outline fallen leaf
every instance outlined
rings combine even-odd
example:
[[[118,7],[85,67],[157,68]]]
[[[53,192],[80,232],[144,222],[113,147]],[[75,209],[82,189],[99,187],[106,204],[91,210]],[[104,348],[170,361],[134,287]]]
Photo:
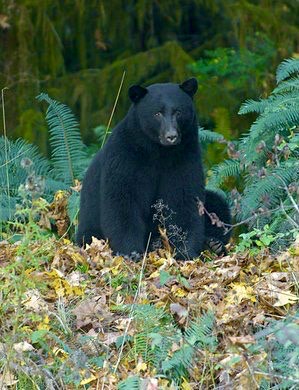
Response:
[[[229,339],[232,343],[232,344],[236,345],[240,345],[253,344],[256,342],[253,336],[252,335],[248,335],[246,336],[239,336],[241,337],[230,336]]]
[[[225,299],[228,303],[233,304],[239,304],[243,301],[245,300],[249,300],[256,303],[256,299],[253,288],[251,286],[247,286],[243,283],[233,283],[230,285],[231,289]]]
[[[48,309],[48,305],[45,301],[41,296],[40,292],[36,289],[32,289],[34,290],[27,290],[25,293],[25,298],[22,302],[23,305],[28,309],[38,313],[43,312],[48,312],[49,308]]]
[[[26,341],[22,341],[24,342],[17,343],[13,345],[14,350],[19,353],[29,351],[31,351],[35,349],[33,346]]]

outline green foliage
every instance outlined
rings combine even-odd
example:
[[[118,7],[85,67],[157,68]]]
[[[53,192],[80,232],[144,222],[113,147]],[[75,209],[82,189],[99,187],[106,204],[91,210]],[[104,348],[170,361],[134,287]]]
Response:
[[[295,59],[288,59],[284,61],[278,66],[276,76],[277,83],[279,83],[287,79],[295,73],[299,73],[299,61]]]
[[[129,356],[133,359],[140,355],[143,362],[155,368],[158,374],[165,376],[169,381],[177,384],[181,383],[183,378],[188,378],[188,371],[192,369],[192,365],[195,358],[198,359],[197,350],[214,352],[217,345],[217,340],[213,333],[215,320],[212,312],[208,312],[195,321],[191,321],[184,333],[173,325],[171,317],[165,313],[163,309],[150,305],[135,305],[132,309],[133,318],[136,334],[126,342],[130,349]],[[180,346],[175,352],[171,352],[174,344]]]
[[[244,48],[237,50],[230,48],[217,48],[214,50],[205,50],[205,58],[199,60],[191,66],[194,71],[199,74],[200,80],[205,81],[212,77],[215,77],[219,80],[229,80],[229,85],[225,85],[230,88],[242,88],[246,85],[256,81],[256,78],[264,75],[265,73],[266,66],[274,53],[274,49],[273,44],[264,37],[256,36],[253,41],[260,40],[261,44],[256,52]]]
[[[214,123],[216,131],[220,132],[228,139],[239,134],[233,129],[237,128],[240,130],[249,124],[246,119],[236,117],[239,106],[239,102],[246,98],[248,94],[256,95],[257,91],[263,86],[263,90],[268,90],[269,77],[268,68],[273,59],[275,52],[273,43],[264,36],[257,33],[253,36],[248,37],[246,43],[246,47],[233,48],[223,47],[216,48],[215,50],[206,50],[201,58],[192,64],[191,68],[198,78],[199,82],[199,110],[202,120],[208,121]]]
[[[240,162],[235,160],[225,160],[224,162],[220,164],[213,167],[211,176],[208,180],[207,187],[211,189],[219,188],[228,177],[236,176],[240,175],[242,168]]]
[[[299,342],[298,344],[299,326],[298,324],[299,312],[294,317],[270,323],[269,326],[257,333],[256,333],[255,337],[257,341],[256,345],[252,347],[253,351],[259,354],[264,351],[268,354],[261,370],[267,374],[263,380],[261,389],[294,389],[298,387],[299,377]]]
[[[49,105],[46,115],[46,119],[49,127],[50,137],[50,142],[52,149],[51,160],[53,165],[55,178],[62,180],[67,185],[75,185],[75,179],[81,179],[88,163],[85,147],[81,139],[79,125],[71,111],[65,104],[62,104],[52,99],[47,94],[43,93],[36,98],[40,101],[46,101]]]
[[[225,161],[213,169],[213,174],[209,179],[208,186],[215,187],[225,184],[229,177],[234,177],[237,181],[241,173],[245,179],[245,185],[241,199],[235,199],[235,212],[239,221],[247,221],[250,225],[262,228],[269,223],[272,233],[283,233],[284,239],[289,229],[299,229],[299,210],[298,206],[299,200],[299,148],[298,144],[299,136],[298,132],[299,126],[299,91],[296,85],[299,80],[299,60],[291,59],[283,62],[278,68],[277,75],[278,86],[267,99],[247,100],[240,109],[240,114],[257,113],[258,117],[252,125],[249,131],[233,148],[232,159]],[[276,240],[276,247],[284,243],[280,240]]]
[[[207,130],[204,129],[200,127],[198,133],[200,142],[204,144],[207,143],[216,142],[220,142],[220,143],[224,141],[224,139],[223,135],[213,131]]]
[[[215,319],[212,312],[208,312],[196,321],[191,322],[188,328],[186,329],[185,334],[182,340],[182,344],[181,348],[173,353],[173,355],[165,359],[162,363],[162,371],[170,377],[176,378],[177,383],[180,378],[188,376],[188,372],[192,367],[197,350],[214,352],[217,345],[217,340],[213,333]]]
[[[46,94],[42,94],[37,98],[41,101],[45,100],[49,105],[46,116],[49,127],[51,152],[52,159],[49,161],[40,155],[38,148],[21,139],[10,141],[4,137],[0,137],[0,185],[1,189],[0,198],[0,216],[1,230],[3,230],[3,223],[12,219],[15,215],[16,210],[23,207],[24,199],[33,200],[41,195],[51,202],[56,191],[64,189],[68,189],[71,193],[68,202],[68,213],[72,226],[77,218],[79,207],[79,193],[69,187],[76,184],[75,179],[81,179],[90,160],[86,148],[81,139],[78,123],[68,107],[52,99]]]
[[[34,97],[45,89],[53,97],[68,104],[80,120],[80,127],[86,141],[93,142],[92,129],[100,123],[107,123],[123,71],[126,71],[124,90],[132,83],[149,83],[157,81],[180,81],[191,74],[186,65],[198,59],[203,59],[202,72],[205,79],[195,103],[209,128],[214,121],[217,132],[224,123],[231,136],[237,136],[235,129],[245,128],[248,121],[235,115],[239,101],[245,98],[244,92],[257,97],[269,89],[269,74],[276,62],[296,51],[298,44],[298,8],[293,0],[258,2],[254,0],[234,1],[178,0],[166,0],[158,2],[154,0],[129,0],[125,3],[121,0],[63,1],[57,0],[38,2],[34,0],[5,0],[0,3],[1,22],[0,27],[0,38],[3,43],[0,54],[0,84],[9,88],[6,92],[7,127],[14,138],[21,137],[39,145],[44,152],[48,148],[45,127],[39,127],[41,116],[39,105],[33,106]],[[128,102],[125,94],[119,100],[114,120],[118,121],[127,110]],[[239,77],[227,71],[230,67],[239,71]],[[247,84],[231,90],[243,81]],[[210,50],[219,48],[215,56]],[[250,73],[250,82],[245,80]],[[213,63],[213,59],[219,59],[218,63]],[[263,60],[266,66],[261,70]]]
[[[262,229],[253,228],[250,232],[239,234],[241,239],[236,247],[236,252],[243,253],[249,250],[250,255],[254,256],[264,250],[269,248],[275,241],[282,237],[284,237],[284,233],[275,233],[270,229],[269,225],[265,225]],[[295,238],[295,233],[294,236]]]
[[[43,177],[49,173],[49,162],[39,154],[37,147],[26,142],[25,140],[19,139],[15,141],[10,141],[4,137],[0,137],[0,210],[0,221],[5,221],[11,218],[14,214],[16,205],[21,199],[19,189],[21,185],[29,186],[28,178]]]
[[[129,376],[128,378],[122,381],[118,384],[118,390],[139,390],[140,388],[141,381],[139,377],[135,376]]]

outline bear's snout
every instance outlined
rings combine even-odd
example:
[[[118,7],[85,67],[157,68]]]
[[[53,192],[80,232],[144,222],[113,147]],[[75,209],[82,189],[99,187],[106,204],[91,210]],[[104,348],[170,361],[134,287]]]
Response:
[[[181,142],[181,138],[179,132],[175,129],[171,129],[162,134],[159,138],[160,139],[160,143],[165,146],[173,146],[178,144]]]
[[[171,128],[161,134],[159,138],[160,142],[163,146],[173,146],[178,144],[179,142],[180,144],[180,135],[177,129],[173,128]]]

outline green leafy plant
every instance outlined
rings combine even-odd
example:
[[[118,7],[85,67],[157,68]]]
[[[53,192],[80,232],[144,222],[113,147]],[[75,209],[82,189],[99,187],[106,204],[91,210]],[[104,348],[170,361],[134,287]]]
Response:
[[[266,353],[266,357],[261,366],[257,368],[263,375],[264,372],[264,378],[261,384],[261,389],[294,389],[298,387],[299,379],[299,345],[298,341],[299,329],[298,321],[299,313],[292,317],[288,317],[279,321],[271,321],[269,325],[264,329],[256,333],[255,336],[257,343],[251,347],[252,352],[259,354],[263,351]]]
[[[0,223],[9,219],[14,215],[16,205],[21,199],[19,188],[21,184],[28,185],[28,176],[33,177],[33,175],[43,177],[49,173],[49,162],[39,154],[37,147],[26,142],[25,140],[19,139],[15,141],[11,141],[2,136],[0,139],[0,201]]]
[[[71,111],[67,106],[52,99],[47,94],[43,93],[36,98],[40,101],[44,101],[49,104],[46,115],[46,120],[49,126],[50,138],[50,144],[52,148],[51,159],[53,166],[53,175],[68,185],[75,185],[75,179],[81,179],[86,168],[89,160],[87,159],[86,148],[82,141],[79,129],[79,125]]]
[[[211,176],[208,181],[208,187],[216,188],[227,183],[227,179],[233,176],[236,181],[241,175],[246,179],[242,195],[238,194],[234,199],[235,213],[238,221],[247,222],[249,226],[260,228],[268,224],[273,233],[284,233],[291,229],[299,229],[298,185],[299,181],[299,148],[298,144],[299,114],[298,104],[299,100],[299,60],[295,59],[285,60],[277,69],[277,87],[268,98],[256,101],[248,100],[241,107],[240,114],[256,112],[258,116],[247,134],[243,136],[239,142],[232,145],[230,152],[231,158],[213,168]],[[286,243],[282,240],[276,240],[276,248]]]
[[[215,320],[212,312],[208,312],[195,321],[191,321],[188,327],[183,332],[174,325],[171,317],[163,309],[150,305],[135,305],[132,312],[134,327],[136,331],[135,335],[127,338],[126,345],[128,349],[128,359],[134,359],[141,358],[143,362],[156,369],[157,374],[162,375],[169,380],[169,382],[177,385],[181,383],[184,378],[189,378],[189,370],[192,370],[192,365],[195,358],[198,359],[198,351],[200,350],[203,355],[214,352],[217,345],[217,339],[214,335],[214,324]],[[180,347],[173,352],[173,346],[174,344]],[[198,360],[196,364],[200,364]]]
[[[236,247],[236,252],[244,253],[247,249],[251,253],[249,254],[254,255],[258,253],[262,250],[268,249],[278,238],[284,237],[284,233],[273,233],[270,228],[269,225],[265,225],[262,229],[253,228],[250,232],[239,234],[241,239]]]
[[[12,141],[0,136],[0,185],[1,189],[0,196],[0,223],[2,224],[13,218],[18,204],[22,204],[22,191],[33,197],[43,196],[50,202],[55,192],[64,189],[69,190],[70,194],[68,205],[69,218],[72,222],[76,219],[79,208],[79,192],[70,187],[76,185],[76,179],[81,181],[90,159],[86,147],[82,141],[77,121],[71,111],[67,106],[52,99],[46,94],[38,95],[38,101],[45,101],[49,104],[46,115],[46,120],[49,127],[50,135],[51,157],[49,161],[40,154],[37,147],[28,143],[24,140],[20,139]]]

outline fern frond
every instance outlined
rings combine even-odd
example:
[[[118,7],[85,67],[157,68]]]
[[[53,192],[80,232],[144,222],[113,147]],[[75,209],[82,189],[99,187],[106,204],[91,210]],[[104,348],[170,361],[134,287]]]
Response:
[[[141,382],[139,377],[137,376],[131,376],[122,381],[118,384],[118,390],[139,390],[140,388]]]
[[[21,138],[14,141],[7,140],[3,137],[0,137],[0,199],[1,206],[0,209],[0,220],[5,221],[14,215],[16,205],[19,199],[20,201],[19,190],[20,185],[25,183],[26,179],[31,172],[34,171],[36,175],[43,176],[47,175],[49,171],[49,165],[46,159],[40,155],[36,146],[30,144]],[[21,163],[23,159],[27,159],[31,164],[27,171],[23,168]],[[7,181],[7,169],[9,173],[9,187]],[[7,151],[5,154],[5,141],[7,145]]]
[[[241,173],[241,166],[240,161],[236,160],[225,160],[225,161],[219,164],[212,168],[212,174],[208,179],[207,188],[214,189],[220,187],[223,182],[229,177],[234,176],[232,177],[239,176]]]
[[[259,113],[263,113],[268,106],[272,103],[267,99],[262,99],[258,100],[248,99],[242,104],[240,109],[238,113],[241,115],[249,113],[254,113],[252,112]]]
[[[16,209],[16,206],[19,200],[19,197],[15,195],[9,195],[5,193],[0,193],[0,225],[1,227],[1,223],[5,222],[11,219]]]
[[[213,335],[215,320],[214,314],[210,311],[205,314],[195,321],[191,322],[190,326],[185,331],[185,339],[186,343],[170,357],[169,357],[162,362],[162,369],[165,373],[174,370],[175,376],[180,377],[185,376],[192,367],[194,362],[194,358],[198,348],[202,350],[207,350],[213,352],[217,346],[217,338]]]
[[[68,203],[67,208],[69,218],[72,223],[77,219],[79,212],[80,199],[80,195],[79,192],[75,192],[74,190],[68,199]]]
[[[215,322],[215,317],[213,312],[209,311],[200,317],[197,321],[193,321],[186,330],[185,334],[189,344],[193,345],[206,350],[214,351],[217,345],[217,338],[213,334]]]
[[[225,141],[225,139],[222,134],[213,131],[202,129],[204,128],[199,127],[198,132],[200,142],[204,143],[221,142]]]
[[[292,159],[292,162],[288,161],[283,162],[279,167],[276,167],[268,172],[267,176],[261,179],[256,180],[252,183],[247,185],[242,198],[241,207],[241,214],[239,215],[239,219],[245,219],[253,215],[260,207],[264,207],[267,202],[267,206],[272,208],[279,205],[282,200],[287,196],[285,188],[293,182],[298,182],[299,178],[299,162]]]
[[[273,94],[286,93],[292,91],[298,91],[299,89],[299,81],[298,77],[291,77],[290,79],[282,82],[278,84],[278,86],[273,90]]]
[[[61,179],[68,185],[75,185],[75,178],[81,178],[84,172],[84,168],[87,164],[87,159],[86,148],[82,141],[79,129],[79,125],[70,109],[67,106],[52,99],[46,93],[42,93],[36,98],[40,101],[44,101],[49,104],[46,115],[46,120],[49,126],[50,138],[50,143],[52,150],[52,158],[54,169],[54,173],[57,178]]]
[[[172,370],[174,371],[176,377],[186,377],[189,370],[192,366],[193,359],[196,349],[189,345],[185,344],[177,351],[175,351],[173,355],[169,358],[162,362],[162,372],[166,373]]]
[[[284,61],[278,66],[276,76],[277,83],[278,83],[286,79],[295,73],[299,73],[299,59],[291,58]]]
[[[290,97],[289,102],[289,106],[286,105],[286,99],[282,98],[271,107],[271,112],[268,111],[260,115],[252,125],[248,134],[243,137],[240,144],[240,148],[246,157],[247,161],[247,165],[251,163],[260,157],[256,152],[257,145],[262,141],[269,140],[272,138],[273,141],[276,134],[280,134],[284,137],[290,134],[290,128],[299,126],[299,111],[296,105],[299,104],[299,97],[298,102]]]

